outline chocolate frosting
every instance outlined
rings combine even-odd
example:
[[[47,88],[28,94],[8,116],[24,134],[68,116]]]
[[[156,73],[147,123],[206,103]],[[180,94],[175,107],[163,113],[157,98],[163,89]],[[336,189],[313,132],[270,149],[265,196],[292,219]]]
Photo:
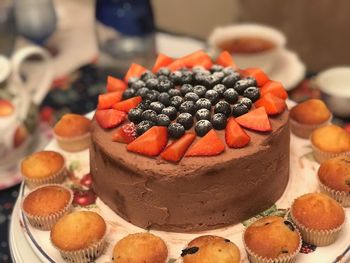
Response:
[[[250,145],[240,149],[233,149],[226,147],[225,152],[217,156],[203,157],[185,157],[177,164],[172,164],[159,158],[150,158],[126,151],[126,144],[112,142],[111,136],[116,130],[104,130],[93,120],[92,125],[92,142],[90,150],[90,165],[93,182],[93,188],[98,195],[109,207],[126,220],[140,227],[180,232],[190,232],[217,228],[240,222],[268,208],[275,203],[285,190],[289,176],[289,143],[290,139],[288,110],[274,118],[270,118],[273,130],[269,133],[247,131],[251,139]],[[224,142],[225,136],[224,131],[218,131],[219,136]]]

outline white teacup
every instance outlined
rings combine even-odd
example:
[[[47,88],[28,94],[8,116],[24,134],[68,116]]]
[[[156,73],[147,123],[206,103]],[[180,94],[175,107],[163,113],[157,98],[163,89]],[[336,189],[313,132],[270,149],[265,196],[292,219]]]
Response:
[[[239,24],[237,25],[232,25],[216,28],[210,35],[208,39],[209,48],[211,55],[215,56],[223,50],[229,51],[233,56],[235,62],[239,68],[257,67],[262,69],[267,73],[271,71],[277,60],[281,51],[285,48],[286,40],[285,35],[276,29],[268,26],[257,24]]]

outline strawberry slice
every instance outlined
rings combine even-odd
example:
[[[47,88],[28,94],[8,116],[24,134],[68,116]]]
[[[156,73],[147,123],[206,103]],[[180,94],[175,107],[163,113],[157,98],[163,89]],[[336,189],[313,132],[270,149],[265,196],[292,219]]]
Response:
[[[133,97],[129,99],[125,100],[122,101],[115,104],[114,104],[112,108],[128,113],[131,109],[137,107],[140,102],[142,101],[142,97],[140,96],[136,96],[138,97]]]
[[[197,136],[193,133],[186,133],[179,139],[175,141],[171,144],[162,152],[161,157],[165,160],[172,162],[177,162],[181,160],[185,153],[196,137]]]
[[[251,77],[255,78],[259,87],[263,86],[263,85],[269,81],[269,77],[259,68],[247,68],[242,71],[242,74],[246,77]]]
[[[4,99],[0,99],[0,117],[5,117],[11,115],[14,111],[14,107],[11,102],[8,102],[10,101]]]
[[[127,84],[124,81],[114,77],[110,76],[108,76],[107,81],[107,92],[122,91],[123,91],[127,88]]]
[[[216,63],[225,67],[227,67],[229,66],[233,68],[237,68],[231,55],[228,51],[222,51],[218,57],[216,61]]]
[[[225,150],[225,146],[224,144],[218,136],[216,132],[212,129],[203,137],[196,142],[188,151],[185,156],[187,157],[190,156],[212,156],[217,155],[221,153]]]
[[[144,67],[138,64],[134,63],[132,63],[125,76],[125,78],[124,79],[126,83],[130,77],[140,77],[147,69]]]
[[[228,119],[228,120],[225,132],[225,138],[227,145],[231,148],[241,148],[246,146],[250,142],[250,138],[248,134],[243,130],[233,117],[232,117]]]
[[[178,59],[174,61],[167,66],[170,71],[174,71],[178,70],[182,68],[186,68],[187,67],[185,63],[180,59]]]
[[[260,91],[261,95],[261,96],[265,96],[267,93],[271,93],[275,96],[279,97],[282,99],[287,99],[288,97],[288,95],[281,82],[275,81],[269,81],[262,86]]]
[[[237,123],[246,128],[248,128],[257,131],[263,131],[263,132],[267,131],[271,131],[272,129],[268,116],[264,107],[260,107],[249,112],[236,118]]]
[[[275,96],[271,93],[268,93],[265,95],[254,103],[254,104],[256,108],[263,107],[264,107],[268,115],[274,115],[282,113],[286,108],[286,104],[284,99],[282,99],[279,97]]]
[[[134,123],[129,123],[122,125],[112,136],[112,140],[118,142],[129,144],[130,143],[136,139],[136,127]]]
[[[174,61],[173,58],[170,57],[164,54],[160,53],[157,58],[152,70],[154,73],[158,72],[158,71],[161,67],[165,67],[172,63]]]
[[[168,138],[167,131],[167,127],[161,126],[154,126],[151,128],[139,137],[134,140],[134,141],[127,145],[127,150],[133,152],[143,155],[150,156],[156,156],[160,154],[163,150],[167,144]]]
[[[113,128],[117,126],[122,122],[124,121],[127,115],[124,112],[113,109],[107,109],[105,110],[97,110],[95,114],[96,121],[98,122],[101,127],[105,129],[109,128]]]
[[[114,92],[107,93],[103,94],[100,94],[98,97],[98,102],[97,109],[108,109],[112,108],[113,105],[122,100],[122,97],[123,91],[116,91]]]
[[[176,60],[167,67],[171,70],[176,70],[185,67],[191,68],[195,66],[202,66],[207,69],[209,69],[212,65],[211,57],[202,50],[200,50],[183,57]]]

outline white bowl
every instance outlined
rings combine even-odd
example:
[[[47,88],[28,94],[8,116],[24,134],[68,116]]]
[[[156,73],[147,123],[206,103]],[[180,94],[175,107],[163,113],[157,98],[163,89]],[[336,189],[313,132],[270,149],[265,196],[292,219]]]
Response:
[[[274,47],[270,49],[256,53],[236,53],[232,54],[235,62],[239,68],[258,67],[267,72],[271,70],[278,58],[279,53],[285,48],[286,40],[285,35],[281,32],[271,27],[259,24],[241,24],[237,25],[232,25],[216,28],[210,35],[208,39],[209,51],[211,55],[216,56],[221,51],[219,47],[220,43],[237,38],[246,37],[255,37],[270,41],[274,43]]]
[[[315,77],[315,81],[321,92],[321,95],[323,99],[334,114],[340,117],[350,117],[350,66],[343,66],[331,68],[321,72]]]

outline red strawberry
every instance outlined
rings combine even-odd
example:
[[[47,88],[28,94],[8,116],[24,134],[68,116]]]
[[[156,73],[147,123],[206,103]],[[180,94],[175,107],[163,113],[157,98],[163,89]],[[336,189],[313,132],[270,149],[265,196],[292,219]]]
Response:
[[[262,86],[260,92],[262,97],[266,95],[267,93],[271,93],[275,96],[279,97],[282,99],[287,99],[288,97],[288,95],[281,82],[275,81],[269,81]]]
[[[233,59],[231,55],[228,51],[225,51],[221,52],[216,61],[216,63],[225,67],[229,66],[233,68],[236,68],[236,66]]]
[[[134,123],[129,123],[122,125],[112,136],[112,140],[115,141],[128,144],[136,139],[136,127]]]
[[[93,190],[94,189],[82,190],[76,189],[75,191],[74,189],[73,205],[86,206],[90,205],[94,203],[95,203],[97,196]]]
[[[87,174],[86,174],[81,178],[80,183],[82,185],[88,188],[92,188],[92,177],[90,173],[89,173]]]
[[[281,113],[286,109],[286,105],[285,100],[273,95],[272,93],[268,93],[254,103],[255,107],[258,108],[260,107],[264,107],[268,115],[275,115]]]
[[[108,76],[107,81],[107,92],[122,91],[123,91],[127,88],[127,84],[124,81],[114,77],[110,76]]]
[[[236,118],[237,123],[246,128],[247,128],[258,131],[271,131],[272,129],[269,119],[264,107],[260,107],[249,112]]]
[[[161,126],[154,126],[151,128],[139,137],[134,140],[134,141],[127,145],[127,150],[133,152],[143,155],[150,156],[156,156],[160,154],[163,150],[167,144],[168,138],[167,131],[167,127]]]
[[[106,110],[97,110],[95,114],[96,121],[98,122],[101,127],[105,129],[109,128],[113,128],[117,126],[122,122],[124,121],[127,115],[124,112],[113,109],[108,109]]]
[[[165,67],[169,65],[169,64],[173,62],[173,59],[171,57],[167,56],[164,54],[160,53],[157,58],[152,70],[154,73],[158,72],[158,71],[161,67]]]
[[[161,157],[165,160],[172,162],[176,162],[180,161],[183,156],[196,137],[197,136],[193,133],[186,133],[179,139],[171,144],[162,152]]]
[[[140,102],[142,101],[142,97],[140,96],[136,96],[138,97],[129,98],[131,99],[124,100],[115,104],[114,104],[112,108],[122,111],[126,112],[127,113],[133,108],[137,107]]]
[[[233,117],[232,117],[228,119],[228,120],[225,132],[225,139],[228,146],[232,148],[240,148],[244,147],[250,142],[250,138],[248,134],[243,130]]]
[[[212,156],[217,155],[221,153],[225,150],[225,146],[224,144],[218,136],[216,132],[212,129],[203,137],[196,142],[188,151],[185,156]]]
[[[134,63],[132,63],[124,78],[125,82],[127,82],[130,77],[140,77],[147,69],[144,67],[138,64]]]
[[[181,68],[185,68],[186,66],[184,62],[180,59],[178,59],[174,61],[167,66],[168,69],[172,71],[175,71]]]
[[[263,86],[263,85],[269,81],[269,78],[261,69],[257,68],[247,68],[242,71],[242,74],[246,77],[251,77],[255,78],[259,87]]]
[[[0,99],[0,117],[5,117],[11,115],[14,111],[14,107],[9,101],[4,99]]]
[[[180,68],[185,67],[191,68],[195,66],[202,66],[207,69],[209,69],[212,65],[211,57],[202,50],[199,50],[176,60],[167,67],[171,70],[176,70]]]
[[[107,93],[103,94],[100,94],[98,97],[98,104],[97,109],[108,109],[112,108],[113,105],[122,100],[122,97],[123,91],[116,91],[114,92]]]

